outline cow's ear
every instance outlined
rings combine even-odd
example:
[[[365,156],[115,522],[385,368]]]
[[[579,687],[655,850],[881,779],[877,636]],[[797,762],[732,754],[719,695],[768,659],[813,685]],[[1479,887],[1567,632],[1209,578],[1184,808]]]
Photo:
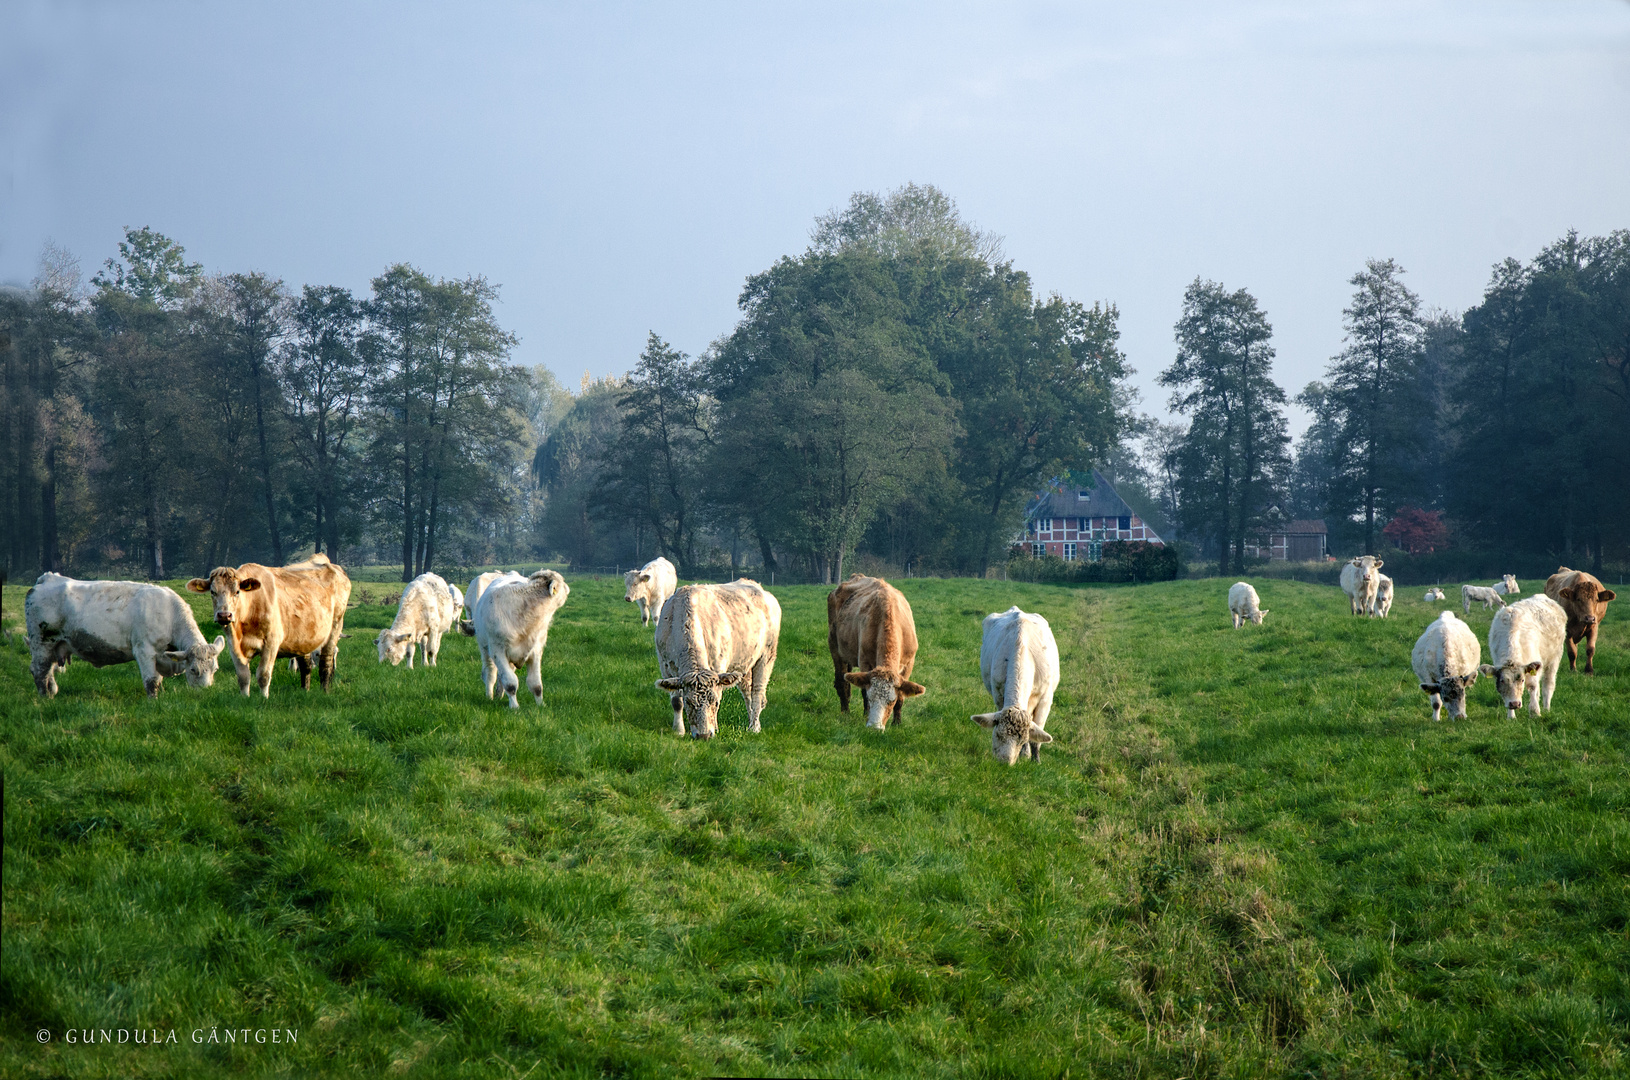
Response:
[[[1440,689],[1439,686],[1425,683],[1421,683],[1420,686],[1421,690],[1425,693],[1430,694],[1438,693]]]
[[[673,678],[666,678],[655,682],[656,688],[672,693],[681,690],[683,685],[681,680]]]
[[[652,577],[647,573],[642,572],[638,576],[637,580],[642,583],[649,583]]]
[[[186,583],[186,588],[191,591],[199,593],[208,593],[210,590],[210,585],[208,579],[198,578],[193,578]]]
[[[727,687],[734,686],[741,681],[743,677],[742,673],[731,671],[722,672],[718,677],[718,684],[722,687]]]
[[[1384,564],[1384,561],[1378,558],[1374,561],[1374,567],[1377,569],[1381,568]]]
[[[1526,665],[1524,669],[1525,673],[1531,674],[1539,671],[1542,665],[1540,661],[1532,661]]]
[[[241,591],[254,591],[261,588],[261,583],[258,579],[250,578],[239,580],[238,585]]]
[[[1557,596],[1565,600],[1574,600],[1576,595],[1574,585],[1560,589]]]
[[[1616,593],[1611,590],[1604,590],[1597,593],[1597,600],[1603,603],[1610,602],[1616,598]]]
[[[993,727],[1001,713],[974,714],[971,719],[983,727],[988,729]]]
[[[1055,740],[1041,728],[1032,723],[1028,730],[1028,741],[1035,744],[1041,744],[1050,743]]]
[[[926,689],[923,685],[907,680],[903,680],[897,689],[902,697],[910,697],[919,696],[925,693]]]
[[[869,684],[871,677],[870,672],[849,672],[844,675],[844,679],[852,685],[858,687],[864,688]]]
[[[225,647],[226,643],[224,636],[219,635],[210,647],[212,651],[212,655],[218,656]]]
[[[1479,667],[1480,672],[1486,676],[1490,677],[1494,677],[1496,673],[1496,669],[1492,665],[1484,664]]]

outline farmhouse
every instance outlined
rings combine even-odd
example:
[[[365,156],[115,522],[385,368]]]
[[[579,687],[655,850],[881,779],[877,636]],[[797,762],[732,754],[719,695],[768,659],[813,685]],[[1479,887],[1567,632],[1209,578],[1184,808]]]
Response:
[[[1299,562],[1325,560],[1327,553],[1327,527],[1322,519],[1308,520],[1292,520],[1270,530],[1266,534],[1247,541],[1245,551],[1246,557]]]
[[[1050,553],[1067,561],[1101,559],[1103,543],[1110,541],[1143,541],[1162,546],[1164,542],[1153,528],[1139,518],[1102,474],[1094,469],[1091,488],[1074,485],[1057,485],[1037,496],[1027,513],[1024,534],[1019,539],[1036,558]]]

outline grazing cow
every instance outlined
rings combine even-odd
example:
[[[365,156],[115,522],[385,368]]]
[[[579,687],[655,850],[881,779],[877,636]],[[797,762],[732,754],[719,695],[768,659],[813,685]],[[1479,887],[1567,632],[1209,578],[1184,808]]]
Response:
[[[507,583],[526,582],[527,578],[513,571],[489,571],[479,575],[470,582],[468,592],[464,594],[464,605],[470,613],[470,618],[459,620],[459,631],[466,636],[475,636],[474,617],[475,609],[482,595],[493,583],[501,580]]]
[[[625,573],[625,602],[638,603],[643,626],[648,626],[656,620],[663,604],[677,589],[677,571],[671,562],[659,556],[637,570],[630,570]]]
[[[855,573],[828,596],[829,649],[835,670],[834,682],[842,711],[848,712],[851,687],[861,687],[868,728],[884,731],[890,719],[900,723],[904,698],[924,694],[925,687],[909,680],[918,648],[912,611],[904,596],[885,581]]]
[[[1567,631],[1567,615],[1562,606],[1548,596],[1537,595],[1503,608],[1495,613],[1488,635],[1492,664],[1481,666],[1482,673],[1495,678],[1498,691],[1508,710],[1508,719],[1514,719],[1523,702],[1525,691],[1531,693],[1531,713],[1536,716],[1550,707]]]
[[[1446,600],[1446,595],[1440,587],[1434,586],[1425,593],[1424,598],[1425,602],[1442,601]]]
[[[1505,574],[1500,582],[1495,583],[1492,587],[1495,592],[1502,595],[1519,595],[1520,589],[1516,577],[1511,574]]]
[[[1053,741],[1044,729],[1051,708],[1060,673],[1059,654],[1050,626],[1043,616],[1022,612],[1016,605],[1005,612],[984,617],[980,664],[982,680],[998,711],[971,716],[974,721],[992,731],[992,752],[996,759],[1012,766],[1028,749],[1031,760],[1039,761],[1039,745]]]
[[[1229,589],[1228,602],[1235,630],[1241,628],[1246,621],[1260,625],[1268,611],[1260,609],[1260,599],[1254,587],[1246,582],[1237,582]]]
[[[481,653],[484,683],[489,699],[493,698],[496,681],[512,708],[517,708],[519,682],[514,668],[525,663],[527,686],[538,705],[542,702],[541,659],[553,617],[567,599],[570,589],[563,577],[554,570],[538,570],[528,578],[500,577],[481,590],[470,590],[479,594],[474,611],[474,632]]]
[[[215,622],[229,630],[232,657],[241,691],[249,697],[251,684],[250,660],[258,654],[262,659],[256,677],[264,699],[268,697],[275,659],[280,655],[295,657],[299,664],[302,689],[310,689],[312,664],[309,655],[317,651],[321,687],[326,693],[331,687],[351,584],[343,569],[318,553],[309,560],[278,569],[248,562],[237,568],[216,567],[207,578],[195,578],[186,583],[189,590],[213,595]]]
[[[1568,617],[1566,649],[1571,670],[1577,670],[1576,661],[1579,640],[1584,639],[1586,643],[1586,674],[1594,674],[1593,663],[1600,623],[1605,614],[1606,604],[1615,599],[1616,593],[1603,587],[1601,582],[1590,574],[1559,567],[1558,571],[1547,579],[1544,593],[1561,604]]]
[[[1423,633],[1417,641],[1412,652],[1412,666],[1420,682],[1421,689],[1430,697],[1433,721],[1440,721],[1446,704],[1451,719],[1465,719],[1466,689],[1477,680],[1481,656],[1480,645],[1473,631],[1450,611],[1445,610]]]
[[[1379,569],[1385,563],[1374,556],[1364,555],[1350,560],[1341,570],[1340,583],[1343,590],[1349,597],[1351,615],[1373,615],[1375,597],[1379,584]]]
[[[778,649],[781,611],[778,601],[756,582],[745,578],[726,584],[701,584],[678,588],[660,610],[654,639],[662,678],[654,685],[669,694],[675,734],[685,735],[687,721],[693,739],[712,739],[718,730],[717,716],[722,690],[738,685],[748,712],[750,734],[761,732],[761,716]]]
[[[1464,615],[1469,613],[1474,602],[1481,603],[1484,610],[1497,605],[1503,607],[1505,603],[1504,597],[1492,588],[1472,585],[1462,585],[1461,590]]]
[[[38,692],[49,699],[57,694],[56,672],[77,656],[96,668],[135,661],[149,698],[158,697],[165,677],[182,675],[193,688],[210,688],[226,638],[218,636],[212,644],[204,638],[186,602],[168,587],[125,581],[80,581],[49,572],[41,575],[25,597],[26,633],[31,655],[31,668]]]
[[[454,599],[457,590],[436,574],[427,572],[414,579],[404,591],[392,627],[380,632],[377,639],[379,661],[398,665],[406,657],[408,669],[413,669],[415,649],[422,643],[425,666],[436,666],[442,635],[450,630],[457,620],[459,611]]]
[[[1394,582],[1388,575],[1380,574],[1378,578],[1373,610],[1374,615],[1383,619],[1387,617],[1394,599]]]

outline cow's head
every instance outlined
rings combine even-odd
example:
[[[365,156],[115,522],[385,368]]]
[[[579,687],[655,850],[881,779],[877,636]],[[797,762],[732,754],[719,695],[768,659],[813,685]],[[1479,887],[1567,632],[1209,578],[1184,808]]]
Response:
[[[1421,688],[1427,695],[1438,694],[1451,719],[1466,719],[1466,692],[1468,687],[1476,682],[1478,672],[1474,671],[1464,676],[1447,676],[1442,678],[1435,684],[1421,683]]]
[[[212,594],[214,608],[214,621],[220,626],[230,626],[237,618],[236,611],[241,602],[240,594],[261,589],[261,581],[252,577],[241,577],[236,569],[228,567],[216,567],[207,578],[193,578],[186,585],[190,591]]]
[[[1258,625],[1262,624],[1264,617],[1269,613],[1269,609],[1259,609],[1252,612],[1248,617],[1252,623]]]
[[[1502,576],[1502,581],[1508,595],[1519,595],[1520,589],[1517,580],[1513,574],[1506,574]]]
[[[1616,592],[1604,588],[1593,579],[1581,579],[1571,586],[1559,590],[1558,596],[1570,605],[1575,620],[1589,626],[1599,623],[1605,612],[1606,604],[1616,598]]]
[[[1533,661],[1524,666],[1513,661],[1509,661],[1500,667],[1486,664],[1480,666],[1480,672],[1495,679],[1497,691],[1508,710],[1508,719],[1514,719],[1521,706],[1527,676],[1539,671],[1542,664],[1538,661]]]
[[[155,659],[155,666],[160,675],[168,677],[184,675],[189,686],[200,689],[211,688],[218,665],[218,657],[226,645],[224,636],[218,636],[213,643],[199,643],[186,650],[169,650],[159,653]]]
[[[1029,710],[1016,707],[1008,707],[998,712],[974,715],[970,718],[992,732],[992,753],[997,760],[1009,765],[1014,764],[1021,755],[1027,743],[1043,744],[1053,742],[1052,737],[1033,723]]]
[[[718,672],[697,670],[678,678],[665,678],[654,684],[660,689],[680,696],[684,716],[693,739],[712,739],[718,730],[717,715],[723,690],[739,683],[742,678],[742,673],[728,671]]]
[[[1350,562],[1358,571],[1357,577],[1359,581],[1367,582],[1377,580],[1379,568],[1383,565],[1383,561],[1372,556],[1366,555],[1352,558]]]
[[[640,570],[631,570],[625,573],[625,602],[634,603],[645,591],[651,580],[651,574]]]
[[[415,644],[415,638],[408,633],[386,629],[381,631],[377,639],[378,657],[381,663],[387,662],[396,667],[411,652]]]
[[[866,726],[881,731],[885,729],[897,699],[913,697],[925,693],[926,688],[883,668],[878,668],[867,672],[853,672],[845,674],[844,678],[852,685],[865,691],[868,714]]]

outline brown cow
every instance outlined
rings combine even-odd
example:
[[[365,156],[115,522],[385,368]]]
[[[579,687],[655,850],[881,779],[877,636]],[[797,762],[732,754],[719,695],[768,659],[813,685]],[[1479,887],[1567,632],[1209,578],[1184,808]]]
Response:
[[[918,647],[911,608],[903,595],[885,581],[855,573],[828,596],[829,648],[835,670],[835,684],[842,711],[848,712],[851,687],[860,687],[867,712],[867,727],[883,731],[891,717],[900,722],[903,698],[924,694],[925,687],[909,680]]]
[[[1603,587],[1602,582],[1585,572],[1573,571],[1566,567],[1559,567],[1558,571],[1549,577],[1544,588],[1545,594],[1561,605],[1567,614],[1566,647],[1570,670],[1577,670],[1576,663],[1578,641],[1586,639],[1586,674],[1594,674],[1593,663],[1599,626],[1607,603],[1615,599],[1616,593]]]
[[[302,689],[310,688],[312,663],[309,654],[320,650],[318,661],[322,690],[329,691],[337,661],[337,648],[351,585],[346,573],[320,553],[305,561],[278,569],[248,562],[237,568],[217,567],[207,579],[195,578],[186,584],[190,591],[213,594],[215,622],[229,630],[232,656],[241,691],[250,696],[250,658],[258,653],[262,657],[257,677],[263,696],[268,698],[273,666],[277,656],[294,656],[300,669]]]

